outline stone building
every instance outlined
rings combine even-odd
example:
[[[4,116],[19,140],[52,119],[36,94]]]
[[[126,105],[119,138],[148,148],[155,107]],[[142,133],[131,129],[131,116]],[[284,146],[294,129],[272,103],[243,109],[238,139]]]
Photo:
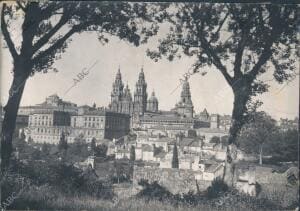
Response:
[[[71,113],[76,113],[77,111],[77,105],[73,103],[66,101],[62,100],[57,94],[50,95],[52,96],[47,97],[43,103],[34,105],[32,106],[21,106],[18,111],[18,115],[28,115],[41,112],[59,111],[63,111]]]
[[[95,109],[93,110],[87,109],[71,116],[68,112],[58,111],[48,111],[32,114],[29,117],[29,127],[25,131],[27,139],[31,138],[35,142],[40,143],[44,143],[58,144],[61,134],[65,134],[69,143],[74,142],[76,138],[80,137],[89,143],[94,138],[99,139],[110,139],[122,137],[128,134],[130,126],[130,116],[126,114],[117,113],[104,110],[99,110]]]
[[[68,112],[58,111],[48,110],[50,111],[44,110],[46,111],[40,111],[29,115],[29,119],[28,128],[27,127],[25,131],[27,142],[29,138],[30,137],[34,142],[39,143],[45,143],[56,144],[59,142],[60,136],[62,133],[69,134],[71,129],[70,126],[70,115]]]
[[[143,68],[139,74],[139,77],[137,83],[136,82],[136,87],[133,100],[128,84],[124,89],[124,83],[123,85],[121,73],[119,68],[114,82],[112,88],[111,98],[111,102],[109,105],[110,110],[114,112],[123,113],[129,114],[129,115],[133,117],[135,115],[143,115],[147,108],[147,84],[145,81],[145,76],[143,70]],[[151,109],[153,109],[152,106]]]
[[[100,139],[108,139],[119,138],[128,134],[130,127],[130,116],[127,114],[112,112],[104,110],[94,110],[90,111],[86,111],[81,114],[71,116],[71,125],[72,129],[70,134],[68,138],[72,143],[77,137],[82,136],[89,143],[93,138]]]
[[[211,121],[210,120],[210,117],[208,111],[207,112],[206,108],[201,112],[200,111],[199,115],[197,115],[197,118],[202,121],[207,122]]]
[[[136,89],[134,95],[134,113],[139,115],[143,115],[146,111],[147,107],[147,84],[145,80],[145,76],[142,67],[140,74],[139,72],[139,77],[137,82],[136,85]]]
[[[154,90],[151,95],[151,96],[147,102],[147,111],[150,112],[157,113],[158,111],[158,100],[155,95],[155,94]]]
[[[193,118],[193,113],[194,109],[193,104],[191,98],[190,86],[187,78],[185,78],[184,82],[183,80],[181,95],[180,101],[176,104],[174,109],[173,110],[181,116],[184,117]]]

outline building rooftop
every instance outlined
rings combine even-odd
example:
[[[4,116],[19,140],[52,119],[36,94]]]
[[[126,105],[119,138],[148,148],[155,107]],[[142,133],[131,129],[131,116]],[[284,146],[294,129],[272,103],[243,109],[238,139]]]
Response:
[[[143,144],[142,147],[142,151],[148,152],[152,152],[153,151],[153,147],[147,144]]]
[[[226,133],[226,134],[230,131],[226,130],[217,128],[199,128],[196,130],[200,132],[215,133]]]

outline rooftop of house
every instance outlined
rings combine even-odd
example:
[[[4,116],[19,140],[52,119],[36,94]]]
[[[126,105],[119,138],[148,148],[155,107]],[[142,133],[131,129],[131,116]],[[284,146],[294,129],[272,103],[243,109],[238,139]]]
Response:
[[[199,128],[196,130],[200,132],[213,133],[217,133],[228,134],[228,131],[223,129],[217,128]]]
[[[147,144],[143,144],[142,147],[142,151],[147,152],[152,152],[153,151],[153,147],[152,146]]]
[[[160,158],[165,158],[165,157],[167,153],[167,152],[162,151],[157,154],[153,156],[155,157]]]
[[[194,119],[192,118],[183,117],[177,114],[178,113],[170,112],[161,112],[163,111],[156,113],[147,113],[143,116],[142,116],[140,120],[142,121],[149,120],[154,121],[152,120],[161,121],[172,121],[185,122],[189,122],[193,123]]]
[[[222,165],[222,163],[215,163],[211,164],[205,164],[205,172],[213,173],[214,172],[219,169]]]

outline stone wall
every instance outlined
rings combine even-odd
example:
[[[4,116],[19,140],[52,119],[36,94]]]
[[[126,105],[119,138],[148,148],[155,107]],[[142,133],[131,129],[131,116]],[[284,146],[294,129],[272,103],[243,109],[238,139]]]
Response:
[[[133,176],[133,185],[138,187],[138,182],[143,179],[148,181],[150,183],[156,181],[162,186],[169,190],[172,194],[182,193],[186,193],[190,191],[197,192],[197,184],[200,191],[206,190],[211,184],[211,181],[197,180],[196,182],[195,176],[195,172],[190,170],[176,169],[164,169],[153,167],[141,167],[135,166]]]

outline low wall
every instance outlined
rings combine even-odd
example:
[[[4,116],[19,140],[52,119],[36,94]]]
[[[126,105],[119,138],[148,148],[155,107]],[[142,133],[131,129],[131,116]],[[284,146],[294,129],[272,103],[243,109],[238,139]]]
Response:
[[[200,191],[206,190],[211,184],[211,181],[197,180],[195,178],[195,172],[190,170],[176,169],[165,169],[153,167],[141,167],[135,166],[133,174],[133,186],[137,186],[139,181],[143,179],[148,181],[150,183],[156,181],[162,186],[169,190],[172,194],[182,193],[186,193],[190,191],[197,192],[197,184]]]

